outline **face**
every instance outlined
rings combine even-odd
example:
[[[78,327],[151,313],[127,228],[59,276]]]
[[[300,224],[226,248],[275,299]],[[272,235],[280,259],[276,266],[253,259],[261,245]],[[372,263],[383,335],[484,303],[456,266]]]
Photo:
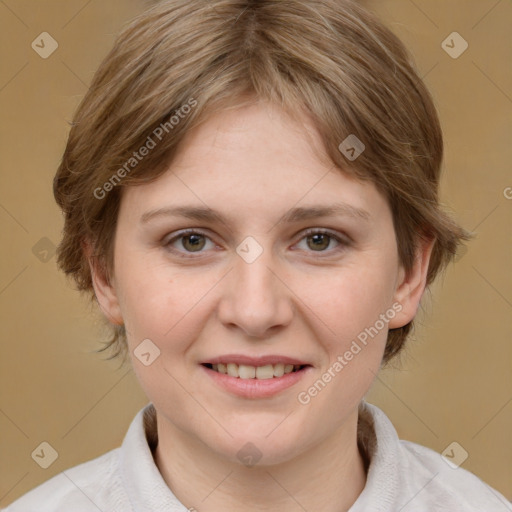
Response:
[[[342,433],[357,421],[357,406],[369,388],[380,366],[388,329],[406,324],[414,315],[421,295],[421,271],[406,278],[399,264],[392,215],[386,200],[370,182],[360,183],[317,157],[322,148],[320,139],[311,123],[296,124],[276,107],[261,103],[216,115],[188,135],[168,171],[153,183],[126,188],[122,199],[115,241],[113,278],[108,286],[95,276],[95,293],[110,317],[125,323],[133,366],[143,389],[158,411],[159,432],[178,435],[204,450],[236,462],[252,442],[262,455],[261,463],[284,462]],[[145,353],[144,365],[135,354]]]

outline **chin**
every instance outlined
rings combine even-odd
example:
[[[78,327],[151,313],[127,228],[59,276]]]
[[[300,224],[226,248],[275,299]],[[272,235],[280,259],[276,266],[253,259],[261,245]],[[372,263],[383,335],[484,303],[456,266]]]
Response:
[[[275,432],[269,435],[270,429],[259,429],[255,427],[248,432],[244,431],[233,432],[233,438],[228,441],[227,445],[217,444],[213,449],[232,462],[249,467],[255,467],[270,466],[287,462],[297,456],[299,451],[303,444],[299,438],[291,435],[289,429],[285,430],[280,433]]]

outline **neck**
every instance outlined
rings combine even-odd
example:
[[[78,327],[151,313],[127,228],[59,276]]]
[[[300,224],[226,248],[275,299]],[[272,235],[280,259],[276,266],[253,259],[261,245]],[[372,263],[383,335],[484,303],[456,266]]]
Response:
[[[366,480],[365,464],[358,448],[357,437],[357,409],[338,430],[325,440],[290,460],[280,464],[248,467],[225,459],[171,424],[159,415],[157,423],[159,441],[155,453],[155,462],[163,478],[176,497],[187,507],[203,512],[239,512],[264,510],[270,512],[276,511],[319,510],[326,512],[340,512],[349,510],[365,486]]]

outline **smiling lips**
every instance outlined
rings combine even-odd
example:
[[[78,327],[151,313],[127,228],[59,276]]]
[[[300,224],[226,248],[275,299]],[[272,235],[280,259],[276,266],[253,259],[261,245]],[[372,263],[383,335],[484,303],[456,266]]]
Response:
[[[207,364],[206,366],[219,373],[228,375],[232,377],[243,379],[256,379],[263,380],[281,377],[285,374],[288,374],[301,369],[305,365],[297,365],[280,363],[257,366],[243,364],[229,363],[219,363],[217,364]]]
[[[250,357],[237,354],[231,354],[210,359],[200,364],[208,376],[219,386],[228,392],[244,398],[254,399],[261,398],[269,398],[294,385],[313,369],[312,365],[297,359],[279,355],[271,356]]]

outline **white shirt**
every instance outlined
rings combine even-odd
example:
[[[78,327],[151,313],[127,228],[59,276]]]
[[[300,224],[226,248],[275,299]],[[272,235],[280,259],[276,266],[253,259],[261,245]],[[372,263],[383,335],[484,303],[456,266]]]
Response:
[[[396,431],[387,416],[375,406],[362,401],[359,411],[358,440],[370,461],[365,487],[349,512],[501,512],[512,511],[512,505],[501,494],[461,467],[452,468],[440,454],[430,449],[411,442],[399,440]],[[151,403],[137,413],[130,426],[121,447],[112,450],[97,458],[64,471],[24,495],[6,508],[5,512],[183,512],[188,510],[174,495],[163,479],[154,461],[151,449],[156,445],[155,411]]]

